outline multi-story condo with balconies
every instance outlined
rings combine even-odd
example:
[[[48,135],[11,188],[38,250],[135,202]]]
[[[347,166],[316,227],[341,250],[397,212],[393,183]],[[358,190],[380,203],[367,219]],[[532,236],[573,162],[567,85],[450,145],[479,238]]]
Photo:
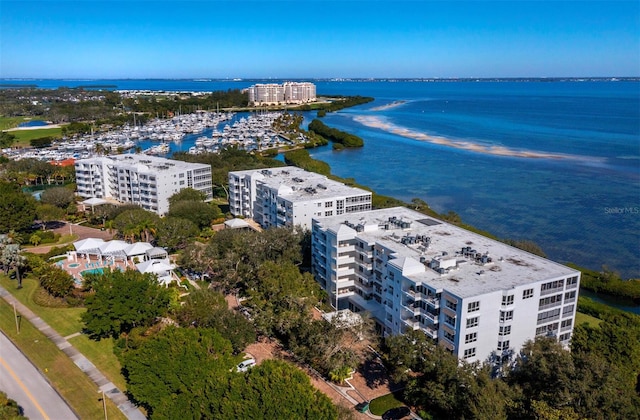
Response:
[[[312,231],[312,265],[315,278],[329,295],[333,305],[338,309],[370,312],[382,334],[399,334],[418,329],[464,360],[474,361],[509,357],[519,350],[525,342],[538,336],[553,336],[563,344],[568,345],[574,325],[581,272],[403,207],[358,213],[314,219]]]
[[[305,82],[286,82],[282,85],[273,83],[267,84],[256,84],[251,86],[247,89],[249,97],[249,105],[262,106],[288,104],[301,104],[316,101],[316,87],[313,83]]]
[[[209,201],[212,197],[211,165],[190,163],[139,154],[123,154],[121,155],[105,156],[79,160],[75,162],[77,192],[79,196],[87,198],[95,198],[112,199],[122,203],[129,203],[138,204],[144,209],[163,215],[167,213],[169,209],[168,199],[174,194],[185,188],[191,188],[203,192]]]
[[[297,225],[310,230],[312,218],[336,216],[370,210],[372,196],[371,192],[359,188],[351,187],[318,174],[305,171],[296,167],[282,167],[259,170],[233,171],[229,173],[229,196],[230,210],[233,215],[251,218],[264,228],[275,227],[292,227]]]

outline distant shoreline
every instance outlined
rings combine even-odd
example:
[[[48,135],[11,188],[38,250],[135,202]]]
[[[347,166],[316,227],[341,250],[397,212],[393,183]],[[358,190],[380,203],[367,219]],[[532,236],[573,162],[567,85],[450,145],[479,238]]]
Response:
[[[590,76],[552,77],[444,77],[390,77],[368,78],[351,77],[343,78],[246,78],[237,79],[223,78],[209,78],[205,79],[199,78],[93,78],[89,79],[85,78],[50,78],[46,77],[38,78],[0,78],[0,82],[9,81],[17,81],[30,82],[40,80],[70,82],[68,81],[85,82],[114,81],[182,81],[209,82],[240,82],[263,81],[286,80],[296,81],[300,80],[315,81],[423,81],[510,81],[614,81],[640,81],[640,75],[638,76],[612,76],[594,77]],[[100,86],[98,85],[83,85],[86,86]],[[0,86],[4,86],[1,82]]]

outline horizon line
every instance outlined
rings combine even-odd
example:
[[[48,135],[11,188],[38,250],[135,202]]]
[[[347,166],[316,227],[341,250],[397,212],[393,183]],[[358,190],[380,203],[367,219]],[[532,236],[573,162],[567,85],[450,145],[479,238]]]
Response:
[[[628,79],[640,79],[640,75],[636,76],[617,76],[511,76],[503,77],[499,76],[479,77],[394,77],[391,76],[387,77],[0,77],[0,80],[11,81],[50,80],[71,81],[120,80],[168,80],[183,81],[185,80],[207,82],[212,81],[240,81],[263,80],[317,80],[321,81],[370,80],[405,80],[403,81],[440,80],[446,81],[453,80],[582,80],[586,79],[597,80],[608,80],[615,79],[619,80]]]

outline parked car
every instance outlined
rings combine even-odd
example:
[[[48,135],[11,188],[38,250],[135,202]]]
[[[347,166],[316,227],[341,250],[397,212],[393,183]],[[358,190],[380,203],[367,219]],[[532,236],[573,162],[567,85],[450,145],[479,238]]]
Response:
[[[403,406],[402,407],[398,407],[387,410],[382,416],[382,420],[398,420],[403,419],[411,413],[409,407]]]
[[[251,358],[243,360],[241,363],[238,364],[236,368],[237,372],[245,372],[249,369],[256,365],[256,360],[252,358]]]

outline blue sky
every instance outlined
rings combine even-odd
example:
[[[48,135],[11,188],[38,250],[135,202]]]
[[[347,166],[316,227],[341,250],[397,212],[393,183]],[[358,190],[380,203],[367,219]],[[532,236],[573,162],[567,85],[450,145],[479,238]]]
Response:
[[[0,0],[0,78],[269,78],[378,77],[513,77],[640,76],[640,2],[636,1],[366,1],[241,1],[58,1]]]

